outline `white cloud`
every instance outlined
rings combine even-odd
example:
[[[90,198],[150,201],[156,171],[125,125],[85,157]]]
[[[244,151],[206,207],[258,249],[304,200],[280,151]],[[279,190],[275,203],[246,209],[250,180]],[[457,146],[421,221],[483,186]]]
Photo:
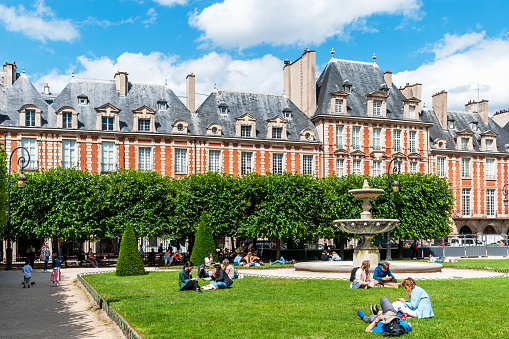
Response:
[[[154,8],[150,8],[147,12],[146,14],[148,18],[143,21],[144,25],[145,23],[145,28],[146,28],[151,24],[155,23],[157,19],[157,15],[158,15]]]
[[[461,35],[446,35],[438,42],[432,50],[435,54],[434,61],[422,65],[416,69],[400,72],[394,75],[394,81],[396,85],[401,86],[407,83],[423,83],[423,101],[427,107],[431,107],[431,95],[445,89],[448,93],[448,109],[464,110],[464,105],[470,100],[478,100],[478,94],[476,90],[479,86],[480,91],[479,98],[489,100],[489,109],[490,113],[509,107],[509,100],[507,96],[507,79],[509,79],[509,69],[506,56],[509,55],[509,35],[493,38],[486,37],[484,32]]]
[[[152,0],[155,2],[161,5],[170,7],[176,5],[182,5],[186,4],[188,0]]]
[[[0,4],[0,24],[8,31],[20,33],[32,39],[39,40],[43,42],[47,40],[60,41],[71,41],[79,37],[79,33],[70,20],[64,20],[56,18],[52,10],[44,4],[44,0],[40,0],[35,3],[33,11],[27,10],[22,6],[14,7],[9,7]]]
[[[186,96],[185,77],[192,72],[196,75],[196,92],[209,95],[215,86],[219,89],[283,94],[283,61],[271,55],[266,55],[261,58],[246,60],[235,60],[230,55],[212,52],[198,59],[180,61],[178,56],[168,56],[158,52],[153,52],[147,55],[140,53],[125,53],[113,60],[107,57],[93,58],[82,56],[78,57],[77,66],[69,69],[63,73],[56,69],[45,75],[35,75],[34,85],[41,91],[45,83],[49,84],[52,92],[56,93],[61,91],[71,79],[71,71],[75,71],[75,77],[80,78],[112,80],[117,70],[129,72],[129,81],[162,84],[167,80],[169,86],[178,96]],[[206,96],[196,95],[196,102],[197,107],[205,100]],[[180,99],[185,103],[185,98]]]
[[[274,45],[307,44],[320,44],[330,37],[343,35],[348,26],[354,26],[364,18],[377,14],[414,16],[420,8],[420,0],[387,0],[383,1],[363,0],[280,0],[276,1],[272,0],[225,0],[221,3],[217,3],[191,15],[189,19],[189,24],[204,32],[200,40],[206,43],[229,48],[244,48],[265,43]]]

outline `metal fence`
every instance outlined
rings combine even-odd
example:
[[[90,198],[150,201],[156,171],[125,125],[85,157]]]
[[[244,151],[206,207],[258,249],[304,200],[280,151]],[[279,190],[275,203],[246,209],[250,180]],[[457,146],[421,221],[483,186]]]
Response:
[[[424,252],[424,256],[431,254],[436,257],[477,257],[498,256],[502,256],[506,257],[509,256],[509,246],[427,246],[423,248]]]

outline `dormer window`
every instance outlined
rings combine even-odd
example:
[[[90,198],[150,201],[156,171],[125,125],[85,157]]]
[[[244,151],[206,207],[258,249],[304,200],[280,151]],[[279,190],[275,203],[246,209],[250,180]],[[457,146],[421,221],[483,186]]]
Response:
[[[35,110],[27,110],[25,113],[25,126],[29,127],[33,127],[36,126],[35,123]]]
[[[217,127],[213,127],[211,130],[211,131],[213,134],[217,134],[218,130]]]
[[[159,100],[161,101],[158,101],[158,108],[160,111],[164,111],[167,110],[167,102],[163,100]]]
[[[343,100],[341,99],[335,99],[335,113],[337,114],[341,114],[342,112]]]
[[[219,107],[219,113],[222,114],[227,114],[228,112],[228,107],[226,103],[225,102],[221,102],[218,107]]]
[[[272,138],[275,139],[282,139],[282,132],[283,128],[281,127],[273,127],[272,130]]]
[[[37,106],[29,104],[25,105],[24,105],[17,111],[20,113],[19,118],[19,122],[20,126],[32,127],[41,126],[41,111]]]
[[[386,93],[390,92],[389,91],[389,86],[388,88],[387,84],[383,83],[380,88],[380,90]]]
[[[367,94],[367,112],[369,116],[378,117],[386,117],[387,108],[386,105],[386,100],[389,96],[388,94],[382,91],[378,90]]]
[[[498,134],[490,130],[489,131],[482,133],[481,134],[481,140],[480,145],[481,151],[496,151],[497,149],[497,145],[496,143]]]
[[[373,101],[373,108],[372,115],[375,116],[381,116],[381,110],[382,102],[380,101]]]
[[[156,131],[155,126],[155,111],[148,107],[144,105],[133,111],[133,131],[153,132]]]
[[[493,140],[489,139],[487,139],[486,142],[486,150],[488,151],[492,151],[493,149]]]
[[[57,117],[57,127],[59,128],[63,128],[70,129],[75,128],[75,130],[78,126],[78,113],[73,107],[69,106],[64,106],[60,108],[55,112]]]
[[[173,130],[172,132],[176,134],[187,134],[188,132],[188,124],[186,121],[179,119],[173,125]]]
[[[347,98],[348,94],[344,91],[338,91],[336,92],[330,93],[331,99],[331,114],[346,114],[347,112]]]
[[[78,96],[78,104],[81,105],[87,105],[88,103],[88,97],[84,94],[82,94]]]
[[[345,80],[343,83],[343,91],[347,93],[351,93],[352,90],[352,86],[350,82],[348,81],[350,80]]]
[[[464,150],[468,150],[468,148],[469,138],[461,138],[461,149]]]
[[[254,117],[247,113],[246,113],[236,118],[236,136],[241,137],[256,137],[256,120]]]
[[[62,112],[62,127],[65,128],[71,128],[73,127],[72,120],[72,113],[68,112],[64,112],[63,114]]]
[[[220,125],[216,123],[211,123],[207,128],[207,135],[221,135],[222,129],[221,125]]]
[[[309,129],[304,129],[306,130],[301,131],[300,136],[300,140],[305,141],[312,141],[314,138],[314,134],[313,130]]]
[[[114,118],[106,117],[102,117],[102,130],[105,131],[113,131],[114,129]]]
[[[284,119],[279,115],[267,120],[268,133],[267,136],[268,138],[277,139],[286,139],[287,129],[287,121]]]
[[[409,118],[411,119],[415,119],[415,106],[409,106]]]
[[[251,126],[247,126],[243,125],[242,127],[241,125],[241,137],[251,137],[251,130],[252,130]]]
[[[455,121],[453,120],[449,120],[448,123],[448,128],[450,129],[454,129],[455,127]]]
[[[120,131],[119,124],[119,115],[120,109],[117,108],[109,103],[108,103],[96,108],[95,108],[97,115],[96,125],[96,129],[106,131]]]
[[[473,139],[474,133],[471,131],[467,129],[464,130],[456,133],[457,137],[456,142],[456,148],[459,150],[467,151],[468,150],[473,150]]]
[[[150,119],[138,119],[138,131],[150,131]]]
[[[285,119],[291,119],[291,117],[292,117],[290,108],[287,105],[283,110],[283,115]]]
[[[471,122],[470,125],[470,129],[474,132],[478,131],[478,123],[476,122]]]

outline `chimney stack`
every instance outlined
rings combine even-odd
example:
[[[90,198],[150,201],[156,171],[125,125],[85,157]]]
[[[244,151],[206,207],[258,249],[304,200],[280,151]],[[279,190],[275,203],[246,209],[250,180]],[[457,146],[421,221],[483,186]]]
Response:
[[[119,92],[120,96],[126,96],[126,95],[128,91],[128,73],[126,72],[120,72],[118,70],[114,77],[116,85],[116,90]]]
[[[4,67],[3,65],[3,70],[6,74],[6,83],[7,85],[11,85],[16,81],[17,75],[17,68],[15,62],[11,63],[5,62]]]
[[[448,128],[447,123],[447,93],[444,89],[442,91],[433,95],[432,96],[432,107],[442,127],[442,129],[446,129]]]
[[[471,100],[466,104],[465,105],[465,110],[466,112],[475,113],[477,112],[477,105],[478,103],[473,100]]]
[[[316,108],[316,52],[307,48],[306,49],[301,57],[292,63],[286,60],[284,62],[284,92],[287,97],[296,104],[297,107],[301,110],[309,117],[313,115]]]
[[[191,113],[195,113],[195,75],[192,73],[186,76],[186,91],[187,103],[187,107]]]
[[[400,92],[407,98],[411,98],[413,97],[422,100],[422,84],[416,83],[412,85],[410,85],[407,83],[404,88],[400,88]]]
[[[384,73],[384,78],[385,82],[389,88],[392,88],[392,72],[388,70]]]
[[[50,93],[49,87],[47,82],[44,87],[44,94],[49,95]]]
[[[478,101],[478,112],[479,116],[484,124],[487,125],[488,125],[489,122],[488,117],[488,100],[486,100],[482,99],[479,103]]]

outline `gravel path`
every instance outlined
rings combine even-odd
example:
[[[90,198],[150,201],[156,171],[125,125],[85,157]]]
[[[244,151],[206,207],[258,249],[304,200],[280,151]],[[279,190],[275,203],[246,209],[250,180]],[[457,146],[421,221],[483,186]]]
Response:
[[[93,305],[92,300],[83,288],[79,284],[76,279],[76,274],[94,270],[91,268],[62,268],[62,280],[59,287],[51,287],[50,273],[45,273],[40,269],[36,269],[32,275],[32,281],[36,283],[28,289],[22,287],[23,275],[19,268],[12,271],[0,271],[0,306],[2,310],[0,318],[0,338],[102,338],[107,339],[124,338],[122,332],[102,311],[98,311]]]

